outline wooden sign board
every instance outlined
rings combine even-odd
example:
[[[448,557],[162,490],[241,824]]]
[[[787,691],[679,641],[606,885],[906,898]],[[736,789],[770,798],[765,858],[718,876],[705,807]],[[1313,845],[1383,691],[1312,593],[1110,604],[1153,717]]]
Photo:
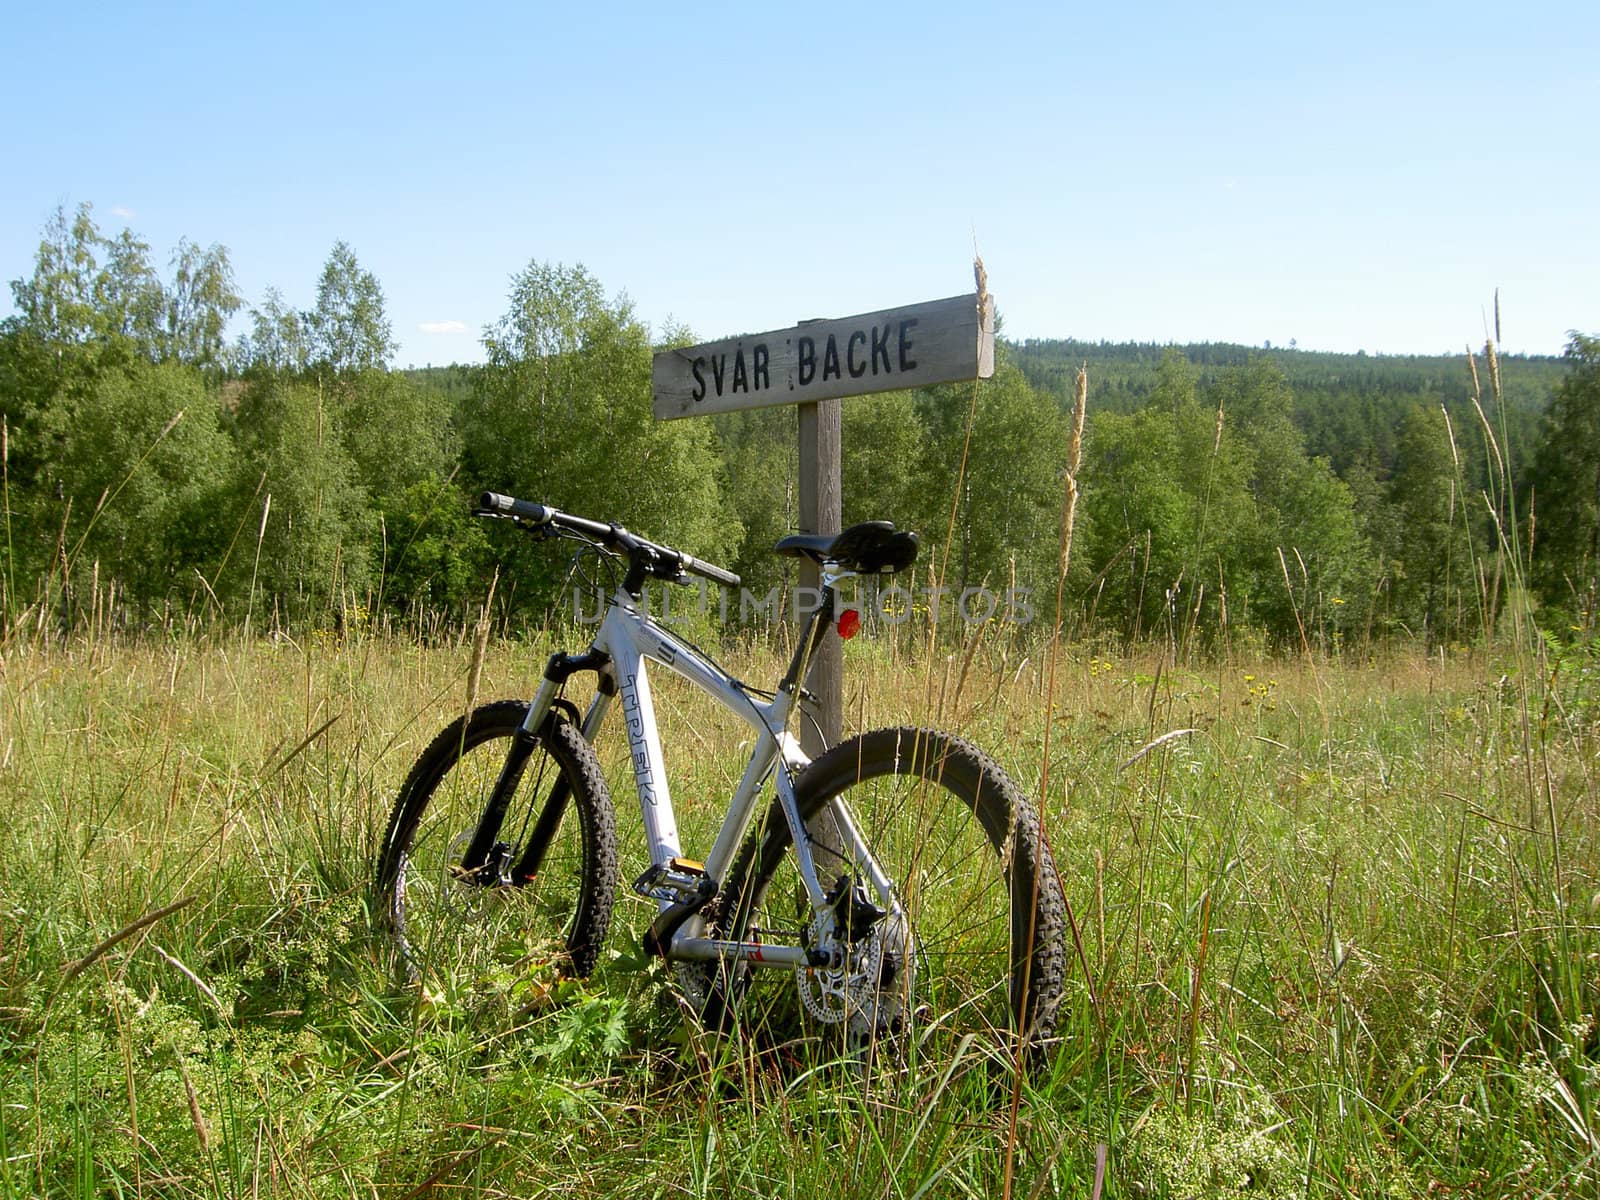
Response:
[[[655,353],[653,361],[654,416],[662,420],[774,405],[795,404],[992,376],[994,367],[993,297],[977,293],[840,319],[812,321],[787,329]]]

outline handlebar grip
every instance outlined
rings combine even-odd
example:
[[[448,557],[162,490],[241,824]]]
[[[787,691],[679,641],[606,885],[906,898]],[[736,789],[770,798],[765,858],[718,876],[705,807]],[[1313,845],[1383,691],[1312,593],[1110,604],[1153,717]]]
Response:
[[[690,573],[697,574],[711,581],[727,587],[739,587],[742,581],[740,577],[736,574],[684,553],[681,557],[681,563],[684,570]]]
[[[552,510],[543,505],[488,491],[484,491],[479,497],[478,506],[481,511],[501,515],[518,517],[535,524],[546,524],[551,518]]]

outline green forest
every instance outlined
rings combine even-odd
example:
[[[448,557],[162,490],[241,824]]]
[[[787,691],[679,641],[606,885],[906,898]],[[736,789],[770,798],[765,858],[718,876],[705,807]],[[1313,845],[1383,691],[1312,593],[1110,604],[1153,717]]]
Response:
[[[695,340],[688,329],[649,330],[619,290],[580,267],[531,262],[513,276],[502,316],[483,332],[483,364],[399,371],[381,284],[344,241],[333,246],[319,279],[298,281],[308,308],[273,289],[252,306],[238,291],[226,248],[181,242],[163,271],[137,233],[102,231],[87,204],[45,224],[31,276],[10,282],[16,313],[0,326],[0,408],[5,422],[3,620],[71,627],[91,619],[136,631],[215,623],[260,629],[342,628],[354,620],[449,628],[478,612],[495,577],[498,615],[519,622],[548,610],[567,576],[561,557],[471,518],[471,497],[487,487],[618,523],[736,570],[757,594],[785,582],[771,544],[796,523],[795,414],[785,407],[661,424],[650,415],[651,353]],[[1157,635],[1200,646],[1227,636],[1330,650],[1393,640],[1434,648],[1491,638],[1511,605],[1524,605],[1561,636],[1592,627],[1600,517],[1600,340],[1574,332],[1563,358],[1499,356],[1494,339],[1454,357],[1344,355],[1267,346],[1001,342],[993,379],[845,402],[844,520],[885,517],[924,536],[921,588],[969,589],[1026,589],[1036,619],[1054,618],[1073,379],[1086,369],[1088,403],[1075,542],[1058,616],[1073,633],[1132,640]]]

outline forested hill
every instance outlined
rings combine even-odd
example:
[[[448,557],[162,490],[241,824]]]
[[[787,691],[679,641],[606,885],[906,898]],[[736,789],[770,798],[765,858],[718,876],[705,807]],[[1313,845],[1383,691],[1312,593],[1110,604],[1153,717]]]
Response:
[[[1327,458],[1341,475],[1358,461],[1384,467],[1393,463],[1396,435],[1406,415],[1420,404],[1442,404],[1453,413],[1469,413],[1475,385],[1466,350],[1456,355],[1376,355],[1299,350],[1269,344],[1259,348],[1227,343],[1162,344],[1091,342],[1068,339],[1030,339],[1009,345],[1014,359],[1034,386],[1058,396],[1069,396],[1074,372],[1087,365],[1096,411],[1131,413],[1145,406],[1156,388],[1162,358],[1176,353],[1189,363],[1200,391],[1205,391],[1226,373],[1265,356],[1272,359],[1292,389],[1294,421],[1305,435],[1308,454]],[[1509,355],[1500,357],[1502,395],[1513,457],[1519,462],[1536,442],[1538,422],[1568,367],[1560,357]],[[1492,394],[1488,368],[1480,347],[1476,348],[1481,395]]]
[[[1035,389],[1067,402],[1077,368],[1087,366],[1094,411],[1128,414],[1145,407],[1157,388],[1162,359],[1177,355],[1188,364],[1198,392],[1205,393],[1227,373],[1248,366],[1254,359],[1269,358],[1283,375],[1293,395],[1292,418],[1305,437],[1307,454],[1327,459],[1340,477],[1358,463],[1386,476],[1395,464],[1398,434],[1407,415],[1420,405],[1441,406],[1473,423],[1472,396],[1492,396],[1489,367],[1478,347],[1476,364],[1469,364],[1466,349],[1455,355],[1376,355],[1314,351],[1270,345],[1255,347],[1220,342],[1179,344],[1090,342],[1071,339],[1032,339],[1005,343],[1005,350]],[[1523,469],[1538,439],[1539,420],[1568,369],[1564,359],[1554,356],[1504,355],[1499,360],[1511,465]],[[464,395],[472,386],[471,367],[452,365],[412,369],[406,373],[417,385],[446,396]]]

